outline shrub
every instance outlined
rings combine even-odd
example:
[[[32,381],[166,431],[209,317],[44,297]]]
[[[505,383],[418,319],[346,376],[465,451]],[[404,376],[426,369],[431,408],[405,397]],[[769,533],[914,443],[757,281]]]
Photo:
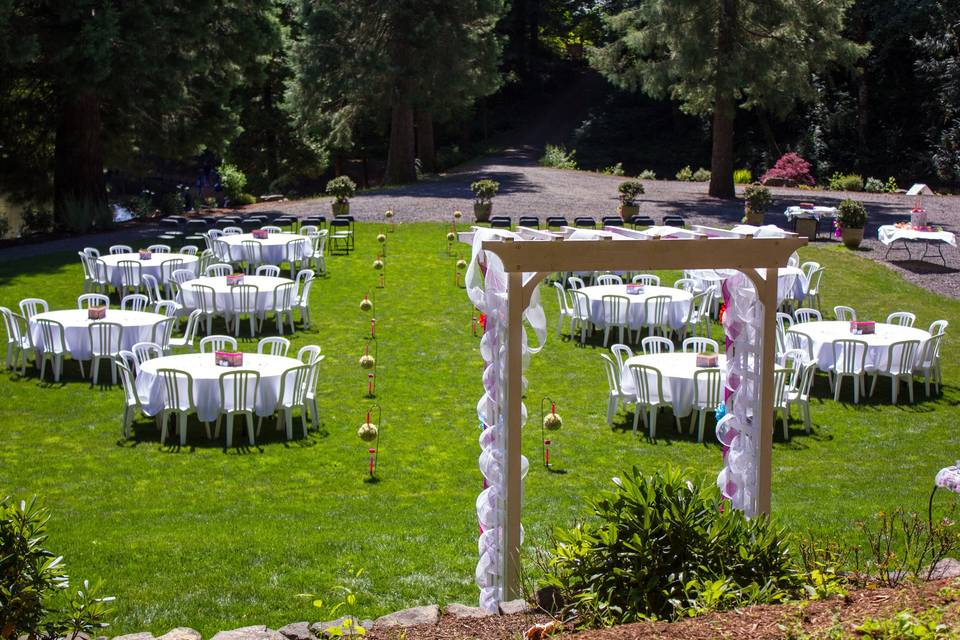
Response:
[[[352,179],[348,176],[339,176],[328,181],[325,191],[329,195],[335,197],[337,202],[342,203],[346,202],[356,194],[356,185]]]
[[[499,182],[489,179],[482,179],[472,183],[469,189],[474,193],[476,202],[482,204],[490,202],[498,192],[499,188]]]
[[[885,187],[884,183],[880,180],[872,177],[868,177],[864,185],[864,191],[872,193],[881,193],[885,191]]]
[[[153,199],[154,194],[151,190],[144,189],[140,194],[131,197],[121,204],[137,217],[140,218],[149,216],[154,212]]]
[[[788,152],[779,159],[772,168],[767,171],[760,179],[760,182],[765,184],[770,179],[782,180],[786,184],[806,185],[811,186],[815,184],[814,180],[811,174],[811,165],[801,156],[794,152]]]
[[[66,230],[75,233],[83,233],[93,229],[106,229],[113,226],[113,213],[111,208],[104,203],[102,205],[87,199],[66,198],[63,203],[61,224]]]
[[[8,218],[4,215],[0,215],[0,239],[6,238],[10,231],[10,223]]]
[[[687,165],[677,172],[675,176],[676,180],[681,181],[689,181],[692,179],[693,173],[689,165]]]
[[[158,198],[157,207],[162,215],[166,216],[171,215],[178,215],[184,212],[185,208],[185,199],[183,193],[180,190],[164,193]]]
[[[645,192],[644,186],[641,182],[632,180],[622,182],[618,187],[619,195],[622,204],[629,205],[634,205],[637,197]]]
[[[563,145],[558,146],[546,144],[544,155],[540,158],[539,163],[541,166],[565,169],[577,169],[577,164],[575,160],[575,150],[571,151],[567,151]]]
[[[845,199],[838,205],[836,222],[842,228],[849,228],[851,229],[864,228],[868,217],[867,212],[863,204],[858,201],[851,199]]]
[[[690,481],[674,468],[646,477],[636,468],[615,481],[616,489],[589,502],[595,519],[556,533],[556,542],[545,568],[548,583],[558,588],[565,602],[576,608],[581,620],[590,625],[629,622],[648,616],[674,617],[702,607],[705,599],[712,599],[716,608],[724,603],[771,602],[781,600],[800,589],[800,575],[791,559],[783,531],[773,526],[768,518],[762,515],[748,520],[741,511],[725,508],[717,489],[701,480]]]
[[[80,633],[94,634],[89,632],[107,625],[104,621],[109,612],[108,603],[114,598],[97,598],[95,589],[84,582],[82,588],[68,595],[69,581],[62,559],[43,547],[47,540],[46,526],[49,516],[47,510],[38,506],[36,500],[16,502],[7,497],[0,500],[0,574],[3,578],[0,582],[0,638],[16,638],[22,636],[45,639],[73,637]]]
[[[829,190],[859,192],[864,190],[864,182],[862,176],[855,174],[844,174],[836,172],[830,177],[828,186]]]
[[[248,193],[242,193],[235,203],[237,205],[247,205],[256,204],[257,200],[256,196]]]
[[[232,201],[236,201],[241,196],[247,183],[247,179],[244,173],[236,166],[223,161],[218,170],[220,178],[220,183],[226,196]]]
[[[887,180],[885,187],[885,191],[891,193],[895,193],[898,189],[898,185],[896,179],[890,175]]]
[[[745,169],[738,169],[734,171],[734,180],[735,184],[750,184],[752,181],[752,173],[749,169],[743,168]]]
[[[654,170],[650,169],[645,169],[639,173],[637,177],[640,179],[650,180],[654,180],[657,178]]]
[[[706,182],[710,181],[711,177],[711,171],[707,169],[703,168],[699,168],[691,175],[691,181],[696,182]]]
[[[760,184],[752,184],[744,189],[744,198],[747,205],[753,213],[765,213],[767,209],[772,202],[772,196],[770,190],[766,187]]]
[[[620,176],[624,176],[625,175],[622,163],[619,162],[614,165],[609,166],[602,169],[601,170],[602,175]]]
[[[53,223],[53,217],[51,211],[35,206],[29,206],[22,211],[21,218],[20,235],[25,236],[49,231]]]

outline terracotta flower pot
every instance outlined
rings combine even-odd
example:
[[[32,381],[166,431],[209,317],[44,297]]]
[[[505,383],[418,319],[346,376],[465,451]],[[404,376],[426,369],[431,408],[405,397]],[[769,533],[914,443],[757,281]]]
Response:
[[[490,217],[492,209],[492,202],[479,203],[475,202],[474,205],[474,213],[476,222],[487,222]]]
[[[332,211],[334,216],[347,215],[349,214],[349,201],[339,202],[335,199],[331,204]]]
[[[624,222],[629,222],[635,215],[639,215],[639,205],[629,205],[621,203],[618,208],[618,212]]]
[[[841,228],[841,238],[844,245],[850,249],[855,249],[859,247],[863,239],[864,233],[864,228]]]

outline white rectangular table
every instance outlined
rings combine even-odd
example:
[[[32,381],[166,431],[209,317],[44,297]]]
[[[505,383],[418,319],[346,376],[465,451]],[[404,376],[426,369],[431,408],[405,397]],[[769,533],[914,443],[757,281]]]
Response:
[[[903,228],[892,225],[884,225],[878,228],[878,240],[888,248],[883,258],[886,258],[890,251],[894,249],[894,242],[902,242],[900,249],[906,250],[908,259],[914,259],[910,251],[909,243],[914,242],[922,243],[924,247],[923,253],[918,259],[922,261],[928,254],[932,257],[939,257],[946,264],[945,258],[942,253],[942,245],[947,244],[955,248],[957,247],[954,233],[943,231],[922,231],[911,228]],[[931,246],[936,248],[938,256],[934,256],[928,252]]]

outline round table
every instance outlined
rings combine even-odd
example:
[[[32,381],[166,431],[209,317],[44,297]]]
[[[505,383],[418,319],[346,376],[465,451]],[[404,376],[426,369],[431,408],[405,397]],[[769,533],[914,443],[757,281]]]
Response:
[[[218,312],[232,312],[233,306],[233,301],[231,293],[231,285],[227,284],[226,276],[203,276],[192,280],[184,282],[181,287],[182,303],[186,309],[193,309],[197,308],[196,294],[191,285],[204,285],[209,286],[214,290]],[[244,276],[242,284],[255,286],[258,288],[256,309],[260,313],[273,308],[274,290],[277,286],[295,282],[287,278],[267,276],[249,276]]]
[[[676,352],[668,353],[636,355],[625,361],[621,376],[621,389],[624,394],[633,395],[637,392],[632,373],[628,367],[633,364],[641,364],[657,368],[661,372],[663,385],[664,401],[670,402],[675,416],[682,417],[689,416],[693,409],[693,380],[695,371],[705,368],[696,366],[696,352]],[[726,361],[725,354],[718,354],[718,369],[723,374]],[[700,390],[701,394],[706,394],[706,387],[702,386]],[[655,384],[651,378],[651,385]]]
[[[138,253],[126,253],[122,254],[103,255],[100,259],[106,264],[107,278],[113,286],[118,287],[122,285],[122,271],[119,267],[119,261],[133,261],[141,263],[141,275],[152,275],[161,284],[165,284],[171,273],[166,273],[166,278],[162,278],[162,263],[168,260],[181,259],[183,262],[179,269],[187,269],[196,275],[198,271],[199,260],[197,256],[177,253],[153,253],[151,259],[141,261]]]
[[[923,329],[876,322],[874,334],[856,335],[851,333],[849,322],[843,321],[821,321],[794,324],[787,332],[800,332],[810,337],[812,342],[813,357],[821,371],[829,371],[834,363],[833,341],[839,339],[854,339],[863,341],[868,345],[865,363],[867,369],[888,369],[890,364],[886,362],[889,347],[892,343],[907,340],[920,340],[920,345],[917,351],[917,360],[921,355],[923,346],[931,337],[930,333]],[[892,363],[896,366],[900,363]]]
[[[806,295],[805,277],[803,271],[796,267],[786,267],[778,269],[778,299],[791,299],[802,301]],[[703,290],[712,285],[720,285],[726,279],[737,273],[734,269],[698,269],[686,271],[687,276],[697,281],[697,289]]]
[[[144,411],[148,415],[155,415],[162,411],[166,397],[166,391],[162,380],[157,373],[161,369],[177,369],[189,373],[193,378],[193,395],[199,421],[214,422],[220,413],[220,394],[219,379],[221,374],[234,371],[247,370],[257,371],[261,376],[254,410],[258,416],[266,417],[273,414],[277,404],[283,373],[290,368],[300,366],[302,362],[294,358],[254,353],[243,353],[243,367],[222,367],[215,364],[213,353],[194,353],[181,355],[167,356],[150,360],[142,364],[136,379],[137,392]],[[186,398],[186,388],[180,388],[181,398]]]
[[[688,316],[693,295],[688,292],[678,288],[648,285],[644,286],[642,293],[634,294],[627,294],[627,287],[632,285],[613,285],[584,286],[581,290],[588,298],[590,303],[590,318],[593,323],[601,327],[605,325],[603,303],[603,295],[618,295],[627,298],[630,302],[627,319],[629,328],[636,330],[645,326],[645,301],[650,297],[663,295],[670,296],[672,300],[669,305],[667,324],[673,329],[679,329],[683,327]]]
[[[88,319],[88,310],[76,309],[53,311],[38,314],[29,320],[29,329],[33,343],[40,352],[45,351],[42,332],[36,321],[40,319],[47,319],[56,321],[63,325],[65,342],[67,349],[75,360],[89,360],[92,356],[92,352],[88,328],[92,322],[112,322],[123,326],[121,348],[129,351],[136,342],[152,341],[153,335],[153,326],[167,317],[161,314],[115,309],[107,309],[104,319],[95,321]]]
[[[246,241],[260,242],[262,263],[277,265],[287,261],[287,243],[293,240],[302,240],[295,254],[295,260],[302,260],[305,253],[309,253],[311,247],[310,238],[297,234],[283,232],[268,234],[267,238],[263,239],[254,238],[252,234],[242,234],[222,235],[218,239],[226,244],[229,248],[231,260],[235,262],[247,261],[247,255],[242,243]]]

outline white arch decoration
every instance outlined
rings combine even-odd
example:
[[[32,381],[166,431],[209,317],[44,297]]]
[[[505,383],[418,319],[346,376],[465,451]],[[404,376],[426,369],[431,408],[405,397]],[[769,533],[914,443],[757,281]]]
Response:
[[[669,227],[655,227],[642,232],[612,226],[600,231],[565,228],[558,233],[523,228],[516,232],[478,227],[460,235],[460,240],[472,245],[472,256],[465,281],[470,301],[487,316],[486,331],[481,343],[481,354],[486,364],[483,376],[484,394],[476,408],[482,424],[480,466],[485,486],[475,504],[481,529],[476,581],[480,589],[480,607],[495,611],[500,603],[519,597],[519,556],[523,535],[520,519],[523,481],[529,465],[520,450],[520,430],[528,415],[521,399],[527,383],[522,374],[530,357],[542,348],[546,338],[546,319],[539,301],[538,283],[549,273],[572,271],[721,268],[741,271],[725,282],[723,292],[727,307],[724,325],[728,340],[725,400],[728,413],[717,424],[717,436],[724,447],[723,466],[716,482],[733,507],[750,514],[770,512],[773,417],[773,380],[775,315],[778,304],[778,269],[787,265],[789,257],[808,241],[773,228],[723,230],[695,225],[690,231]],[[531,347],[523,320],[531,327],[538,343]]]

